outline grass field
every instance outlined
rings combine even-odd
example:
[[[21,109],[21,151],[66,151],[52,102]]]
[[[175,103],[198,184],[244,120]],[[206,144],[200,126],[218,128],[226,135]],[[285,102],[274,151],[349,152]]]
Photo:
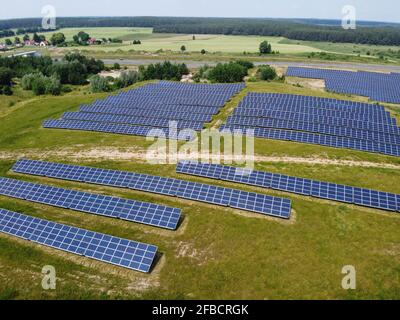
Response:
[[[118,156],[124,152],[141,153],[152,143],[144,138],[106,134],[42,129],[41,124],[44,119],[59,117],[63,112],[76,109],[80,105],[105,96],[104,94],[89,94],[85,88],[61,97],[48,97],[34,98],[21,92],[17,95],[21,101],[12,106],[2,102],[0,106],[0,174],[25,180],[113,195],[178,207],[182,209],[184,220],[178,231],[173,232],[121,221],[0,197],[0,206],[34,216],[131,239],[158,245],[162,256],[151,274],[144,275],[0,235],[0,299],[54,298],[59,299],[119,298],[248,299],[400,299],[400,232],[400,216],[386,212],[236,184],[179,175],[175,173],[175,165],[150,165],[133,155],[128,159]],[[203,182],[273,195],[283,196],[292,199],[294,212],[292,219],[288,222],[225,208],[146,193],[14,174],[9,171],[15,160],[22,156],[38,159],[140,172]],[[256,139],[256,157],[281,157],[282,161],[260,161],[255,165],[257,169],[400,193],[400,159],[376,154],[280,141]],[[226,117],[248,91],[269,92],[280,92],[340,98],[344,96],[278,83],[247,83],[247,88],[226,105],[222,113],[214,119],[214,124]],[[344,291],[341,286],[341,270],[344,265],[355,265],[357,272],[357,291]],[[45,265],[52,265],[56,268],[58,281],[56,291],[41,290],[41,268]],[[289,162],[291,157],[322,160],[314,163]],[[329,161],[354,161],[352,165],[330,164]],[[357,166],[356,162],[369,162],[371,167]],[[392,106],[391,111],[398,114],[398,107]],[[364,100],[350,96],[350,100]]]

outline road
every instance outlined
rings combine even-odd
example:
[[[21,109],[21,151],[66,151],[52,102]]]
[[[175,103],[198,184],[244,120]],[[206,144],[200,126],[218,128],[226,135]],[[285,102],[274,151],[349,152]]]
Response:
[[[365,64],[357,63],[334,63],[330,62],[324,63],[296,62],[282,61],[260,61],[254,62],[256,66],[257,65],[263,65],[267,64],[281,66],[290,66],[297,67],[301,66],[318,67],[324,68],[328,67],[342,69],[349,69],[369,71],[394,72],[400,72],[400,66],[386,65]],[[116,59],[102,59],[105,63],[111,65],[115,63],[119,63],[121,65],[146,65],[152,63],[162,62],[165,60],[159,59],[122,59],[124,60]],[[206,64],[212,66],[216,65],[218,62],[210,61],[179,60],[170,60],[171,62],[180,63],[184,63],[190,68],[198,68]]]

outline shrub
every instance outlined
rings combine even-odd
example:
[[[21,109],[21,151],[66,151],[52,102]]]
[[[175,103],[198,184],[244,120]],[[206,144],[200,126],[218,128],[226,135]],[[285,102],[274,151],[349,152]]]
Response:
[[[248,70],[254,68],[254,64],[252,62],[244,60],[236,60],[238,61],[234,61],[238,64],[239,64],[244,67]]]
[[[104,78],[97,75],[96,75],[90,78],[90,84],[91,90],[93,93],[106,92],[110,91],[110,86],[108,81]]]
[[[11,83],[12,78],[13,74],[12,70],[9,68],[4,67],[0,67],[0,85],[4,85],[9,86]]]
[[[224,83],[228,83],[241,82],[248,73],[247,69],[238,63],[230,62],[231,63],[222,64],[220,63],[209,71],[208,79],[214,82]]]
[[[257,73],[260,79],[266,81],[270,80],[274,80],[277,76],[275,69],[271,67],[268,65],[264,66],[262,66],[259,68]]]
[[[138,73],[135,71],[129,70],[131,71],[126,71],[121,73],[120,77],[115,80],[114,85],[117,88],[122,88],[127,87],[137,82],[139,78]]]
[[[7,96],[11,96],[13,93],[12,88],[11,90],[11,86],[4,86],[3,90],[3,94]]]

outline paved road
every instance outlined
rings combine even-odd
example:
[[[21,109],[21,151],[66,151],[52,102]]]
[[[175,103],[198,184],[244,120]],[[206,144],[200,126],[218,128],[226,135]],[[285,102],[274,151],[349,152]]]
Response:
[[[365,64],[357,63],[330,63],[332,62],[322,63],[299,62],[277,61],[261,61],[257,62],[253,62],[257,65],[262,65],[266,64],[282,66],[298,66],[321,67],[328,67],[359,70],[372,71],[395,72],[400,72],[400,66],[384,65]],[[121,65],[146,65],[152,63],[162,62],[165,60],[159,59],[125,59],[121,60],[117,59],[102,59],[107,64],[111,64],[118,63]],[[184,63],[190,68],[198,68],[206,64],[212,66],[218,62],[209,61],[209,62],[204,61],[182,60],[169,60],[176,63]]]

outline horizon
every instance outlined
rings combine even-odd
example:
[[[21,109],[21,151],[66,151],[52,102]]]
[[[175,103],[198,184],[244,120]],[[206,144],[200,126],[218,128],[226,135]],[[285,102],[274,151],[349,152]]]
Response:
[[[357,20],[371,22],[400,23],[400,3],[395,0],[383,0],[379,2],[372,0],[333,0],[327,3],[322,3],[318,0],[282,0],[278,3],[270,3],[264,0],[249,0],[245,3],[226,0],[215,1],[211,0],[199,0],[195,2],[182,0],[154,0],[147,2],[138,2],[126,0],[97,0],[93,6],[93,1],[85,1],[71,0],[67,2],[62,0],[36,0],[28,2],[21,0],[14,0],[12,3],[8,2],[4,3],[0,15],[0,20],[21,19],[38,18],[42,17],[42,8],[47,5],[53,6],[56,10],[58,17],[72,18],[77,17],[181,17],[216,18],[300,19],[342,20],[342,8],[347,5],[356,7]],[[79,10],[79,15],[75,14]]]
[[[328,18],[304,17],[294,17],[290,18],[286,17],[265,17],[233,16],[183,16],[159,15],[155,16],[149,15],[137,15],[133,16],[121,15],[102,15],[85,15],[81,16],[60,16],[57,18],[121,18],[139,18],[143,17],[160,18],[200,18],[227,19],[258,19],[281,20],[308,20],[331,21],[340,22],[342,19]],[[44,17],[38,16],[32,16],[30,17],[0,18],[0,21],[17,20],[41,19]],[[387,24],[400,24],[400,22],[393,21],[373,20],[368,20],[360,19],[357,21],[362,22],[384,23]]]

